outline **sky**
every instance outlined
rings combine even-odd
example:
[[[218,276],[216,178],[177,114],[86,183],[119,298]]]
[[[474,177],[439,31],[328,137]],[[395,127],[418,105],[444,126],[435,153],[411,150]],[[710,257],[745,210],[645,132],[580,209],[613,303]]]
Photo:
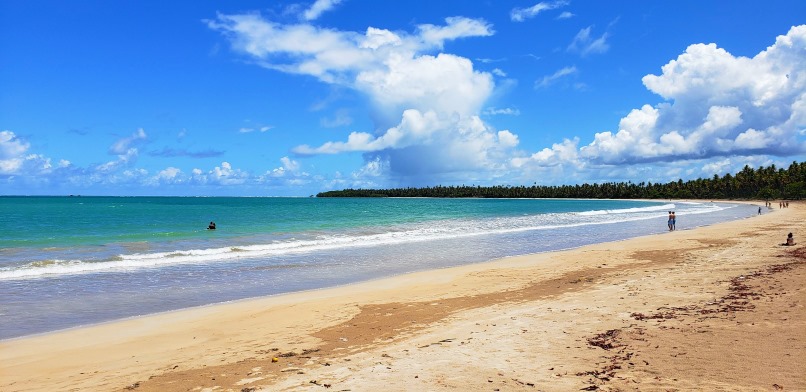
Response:
[[[326,190],[464,185],[518,186],[621,182],[666,182],[734,174],[746,165],[783,167],[806,160],[806,2],[801,0],[601,1],[586,0],[518,1],[417,0],[205,1],[0,0],[0,195],[310,196]]]

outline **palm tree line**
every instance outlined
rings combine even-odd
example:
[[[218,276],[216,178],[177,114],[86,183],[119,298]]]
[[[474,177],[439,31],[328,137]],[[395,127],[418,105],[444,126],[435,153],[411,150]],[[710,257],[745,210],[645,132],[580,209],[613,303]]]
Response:
[[[806,162],[794,162],[786,169],[773,165],[756,169],[746,166],[738,173],[686,181],[680,180],[664,183],[640,182],[612,182],[576,185],[544,186],[540,185],[524,186],[437,186],[416,188],[412,187],[388,189],[349,189],[330,191],[319,193],[316,197],[423,197],[446,198],[551,198],[642,199],[755,199],[768,200],[781,199],[798,200],[806,198]]]

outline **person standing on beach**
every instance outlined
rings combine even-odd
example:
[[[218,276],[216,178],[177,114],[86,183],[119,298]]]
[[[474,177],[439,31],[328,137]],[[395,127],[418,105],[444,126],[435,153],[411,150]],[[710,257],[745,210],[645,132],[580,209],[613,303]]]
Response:
[[[669,231],[672,231],[673,225],[673,218],[674,216],[672,211],[669,211],[668,219],[667,224]]]
[[[671,214],[671,230],[676,230],[676,216],[674,211],[672,211]]]

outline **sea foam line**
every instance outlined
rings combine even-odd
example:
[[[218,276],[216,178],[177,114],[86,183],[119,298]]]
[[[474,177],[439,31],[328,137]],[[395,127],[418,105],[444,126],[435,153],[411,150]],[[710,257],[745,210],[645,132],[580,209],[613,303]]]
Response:
[[[14,268],[0,269],[0,280],[19,280],[105,272],[119,272],[184,264],[199,264],[312,252],[342,249],[353,247],[367,247],[461,238],[483,235],[491,235],[608,224],[663,218],[666,210],[674,209],[674,203],[660,206],[614,210],[588,211],[574,214],[556,213],[482,220],[461,220],[444,222],[440,225],[433,222],[413,229],[358,235],[325,235],[309,240],[294,240],[271,243],[201,249],[179,250],[168,252],[140,253],[120,255],[105,261],[60,260],[36,261]],[[725,208],[716,206],[707,206],[703,208],[687,211],[687,214],[711,213]]]

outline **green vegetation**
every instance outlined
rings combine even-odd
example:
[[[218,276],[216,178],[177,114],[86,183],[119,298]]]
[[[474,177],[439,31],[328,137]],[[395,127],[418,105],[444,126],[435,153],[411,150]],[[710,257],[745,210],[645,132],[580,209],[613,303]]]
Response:
[[[426,197],[451,198],[551,198],[664,199],[672,198],[683,199],[760,199],[764,200],[783,199],[806,199],[806,162],[793,162],[788,169],[778,168],[773,165],[756,169],[746,166],[735,175],[727,174],[721,177],[717,175],[709,179],[697,179],[684,182],[680,180],[664,184],[647,182],[634,183],[630,182],[551,186],[494,186],[490,187],[474,186],[440,186],[420,188],[373,189],[349,189],[319,193],[316,197]]]

